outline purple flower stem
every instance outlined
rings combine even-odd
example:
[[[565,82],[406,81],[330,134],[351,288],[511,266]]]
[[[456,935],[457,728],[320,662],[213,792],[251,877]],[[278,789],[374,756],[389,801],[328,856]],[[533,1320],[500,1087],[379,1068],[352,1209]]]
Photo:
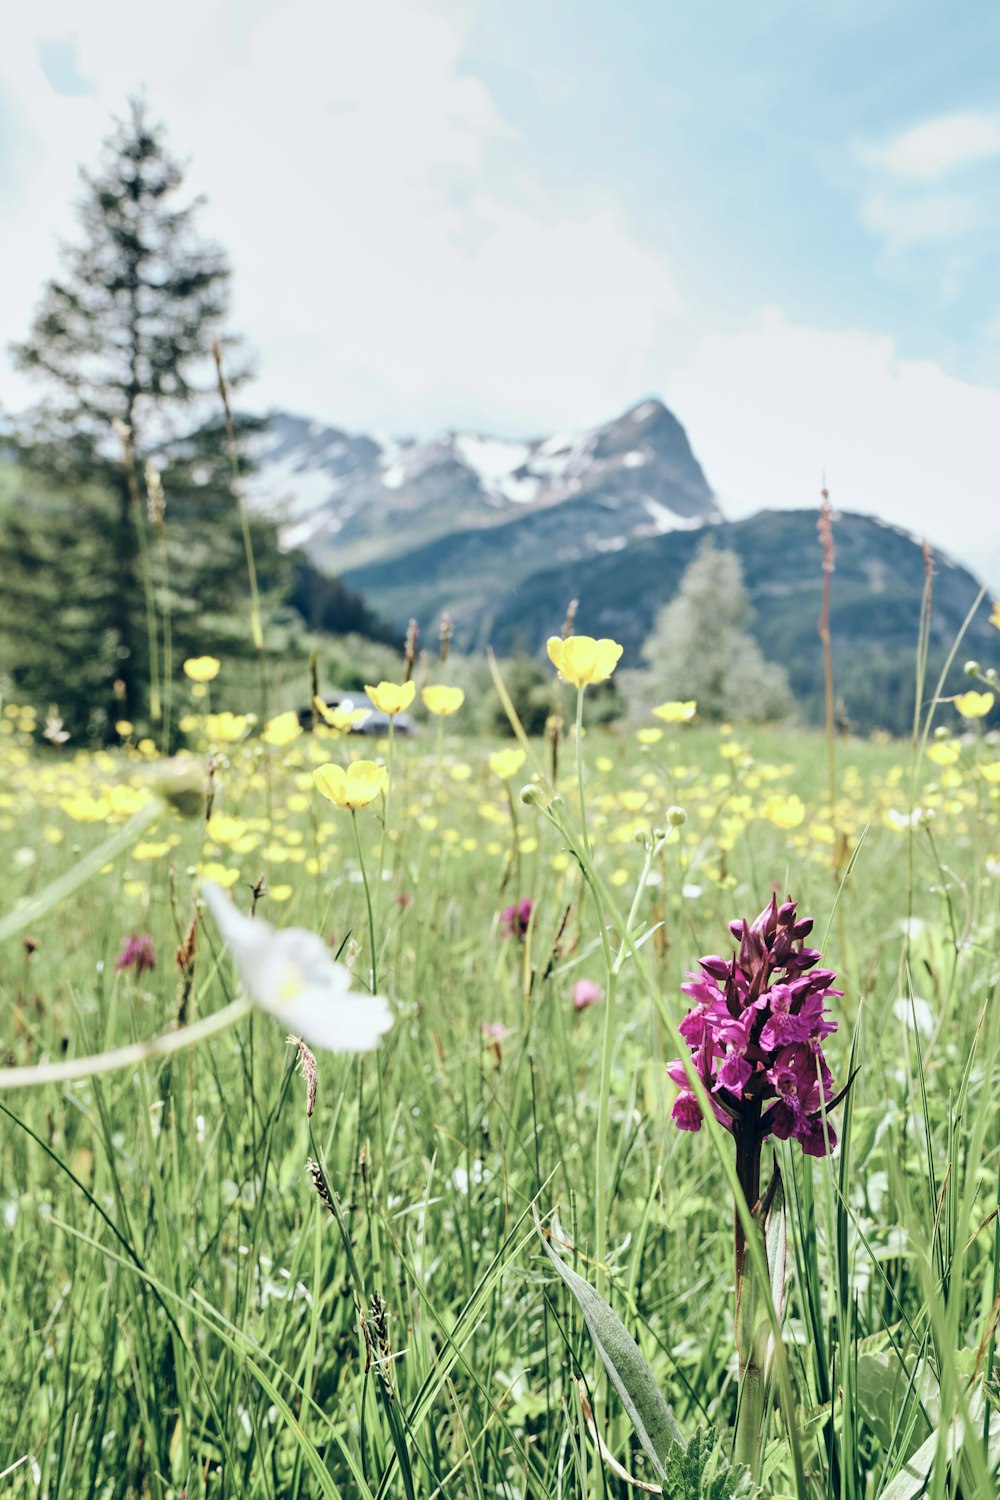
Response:
[[[742,1192],[748,1208],[753,1211],[760,1197],[761,1154],[763,1139],[760,1128],[761,1105],[759,1101],[745,1101],[739,1121],[735,1126],[736,1146],[736,1169]],[[736,1287],[740,1287],[743,1278],[747,1251],[746,1236],[742,1221],[737,1210],[734,1230]]]

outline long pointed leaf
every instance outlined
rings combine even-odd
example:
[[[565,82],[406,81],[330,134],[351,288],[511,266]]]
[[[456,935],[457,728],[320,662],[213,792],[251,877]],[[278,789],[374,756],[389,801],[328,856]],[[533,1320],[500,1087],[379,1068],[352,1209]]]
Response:
[[[651,1371],[636,1343],[615,1312],[597,1293],[592,1286],[566,1264],[547,1240],[536,1212],[535,1223],[545,1251],[557,1272],[577,1300],[592,1338],[643,1448],[660,1478],[664,1477],[666,1457],[674,1443],[684,1447],[684,1438],[678,1425],[657,1386]]]

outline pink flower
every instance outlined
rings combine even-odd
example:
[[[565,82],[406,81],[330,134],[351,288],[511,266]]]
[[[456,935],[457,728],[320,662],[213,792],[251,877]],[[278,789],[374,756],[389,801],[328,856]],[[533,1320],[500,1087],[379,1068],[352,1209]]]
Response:
[[[580,1011],[598,1003],[604,998],[604,991],[602,987],[590,979],[579,979],[573,986],[572,997],[575,1010]]]
[[[501,914],[501,937],[506,938],[514,937],[522,941],[527,934],[534,906],[533,901],[529,898],[525,897],[518,902],[507,907]]]
[[[798,917],[792,900],[779,906],[775,898],[752,924],[740,919],[729,924],[739,949],[730,960],[713,954],[701,960],[699,973],[690,975],[680,988],[695,1004],[679,1025],[718,1119],[737,1137],[749,1131],[757,1148],[766,1136],[797,1139],[808,1155],[825,1155],[836,1143],[836,1136],[824,1113],[836,1102],[833,1080],[821,1049],[824,1039],[837,1028],[827,1017],[826,1002],[843,994],[832,987],[836,975],[818,966],[821,953],[804,945],[813,922]],[[701,1116],[680,1060],[673,1060],[666,1071],[682,1090],[674,1104],[673,1119],[680,1129],[699,1130]]]
[[[156,967],[156,955],[152,937],[148,934],[142,933],[131,935],[124,939],[121,949],[116,957],[114,966],[117,971],[134,969],[137,976]]]

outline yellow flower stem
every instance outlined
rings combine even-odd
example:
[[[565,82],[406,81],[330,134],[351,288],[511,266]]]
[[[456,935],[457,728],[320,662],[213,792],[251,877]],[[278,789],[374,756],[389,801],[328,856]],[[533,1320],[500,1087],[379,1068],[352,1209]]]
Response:
[[[584,847],[589,853],[591,849],[588,831],[584,786],[583,759],[583,713],[585,688],[577,687],[577,704],[575,729],[577,774],[581,827]]]
[[[376,900],[380,903],[383,883],[386,849],[389,832],[390,797],[392,784],[395,716],[393,713],[389,718],[386,760],[387,782],[382,794],[383,812],[381,835],[379,847],[377,890]]]
[[[512,831],[511,860],[516,873],[516,896],[519,901],[522,893],[522,872],[520,842],[520,830],[510,781],[506,780],[504,785],[510,816]]]
[[[606,969],[605,1011],[598,1098],[598,1115],[595,1148],[595,1255],[598,1295],[606,1297],[607,1270],[606,1266],[608,1205],[608,1154],[607,1143],[609,1120],[611,1063],[614,1038],[615,998],[618,969],[614,962],[608,937],[606,915],[598,884],[584,872],[596,909]],[[583,755],[583,714],[585,689],[578,686],[576,720],[576,755],[582,849],[589,861],[593,853],[588,831],[585,794]]]
[[[371,989],[373,995],[377,993],[377,961],[375,927],[370,889],[364,860],[356,810],[352,808],[351,813],[355,842],[366,900],[369,932]]]

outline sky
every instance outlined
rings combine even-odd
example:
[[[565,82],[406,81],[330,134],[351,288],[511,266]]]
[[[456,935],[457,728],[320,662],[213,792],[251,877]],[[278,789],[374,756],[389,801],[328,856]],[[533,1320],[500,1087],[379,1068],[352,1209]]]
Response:
[[[651,393],[664,398],[682,422],[726,514],[815,505],[824,477],[837,507],[880,515],[951,551],[1000,591],[1000,13],[992,0],[839,0],[383,0],[136,0],[126,11],[107,0],[46,0],[7,13],[0,59],[0,215],[3,225],[0,345],[25,335],[44,279],[58,271],[57,243],[74,237],[79,165],[96,164],[102,136],[139,89],[187,167],[186,187],[208,196],[200,227],[226,249],[234,271],[232,326],[244,336],[258,372],[245,404],[305,413],[346,429],[426,436],[451,427],[524,437],[604,422]],[[0,405],[15,413],[35,394],[0,353]]]

